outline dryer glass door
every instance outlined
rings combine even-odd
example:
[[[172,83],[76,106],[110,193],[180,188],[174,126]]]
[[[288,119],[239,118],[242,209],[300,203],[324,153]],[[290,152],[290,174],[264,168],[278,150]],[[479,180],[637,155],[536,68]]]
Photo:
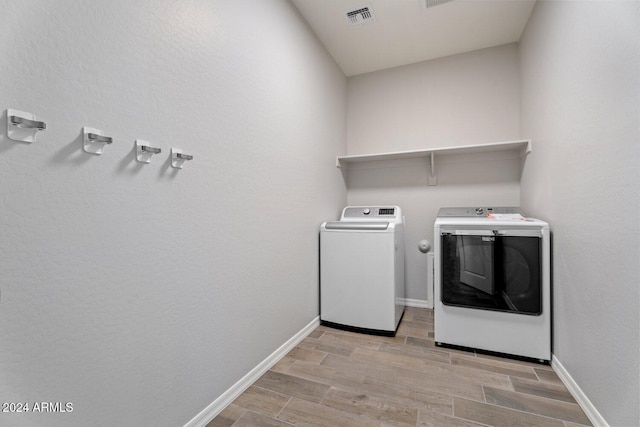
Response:
[[[541,265],[540,261],[541,241],[540,236],[525,230],[521,232],[512,230],[446,230],[441,233],[442,264],[442,275],[441,292],[443,304],[453,306],[536,315],[542,314]]]
[[[495,294],[494,271],[494,250],[495,236],[476,236],[464,235],[459,237],[460,239],[458,258],[459,260],[458,265],[460,277],[460,282],[471,287],[490,295]]]

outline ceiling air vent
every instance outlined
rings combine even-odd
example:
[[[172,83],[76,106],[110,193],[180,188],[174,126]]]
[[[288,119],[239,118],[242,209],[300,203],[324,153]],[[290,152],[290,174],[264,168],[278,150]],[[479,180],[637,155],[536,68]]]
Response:
[[[433,7],[438,5],[452,1],[453,0],[424,0],[424,6],[427,8]]]
[[[354,10],[349,11],[345,13],[347,19],[349,23],[354,25],[367,23],[375,21],[372,10],[370,5],[366,5]]]

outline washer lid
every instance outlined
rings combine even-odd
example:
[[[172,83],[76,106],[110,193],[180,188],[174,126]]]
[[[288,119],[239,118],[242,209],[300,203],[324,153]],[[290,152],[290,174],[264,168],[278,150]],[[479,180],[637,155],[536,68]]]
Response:
[[[370,231],[373,230],[382,231],[387,230],[389,226],[389,222],[367,222],[361,221],[357,222],[339,221],[332,222],[325,222],[325,229],[330,230],[366,230]]]

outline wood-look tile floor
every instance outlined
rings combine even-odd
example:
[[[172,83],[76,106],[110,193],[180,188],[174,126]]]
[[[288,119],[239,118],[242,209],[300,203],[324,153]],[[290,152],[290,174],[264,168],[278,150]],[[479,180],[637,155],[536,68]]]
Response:
[[[379,337],[342,331],[320,326],[209,423],[206,427],[235,426],[422,426],[543,426],[574,427],[591,423],[552,369],[548,366],[462,351],[436,347],[433,340],[433,311],[427,309],[407,308],[396,337]]]

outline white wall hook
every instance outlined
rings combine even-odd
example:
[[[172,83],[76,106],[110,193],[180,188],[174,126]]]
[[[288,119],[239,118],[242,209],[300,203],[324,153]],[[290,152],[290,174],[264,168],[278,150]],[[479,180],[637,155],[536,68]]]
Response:
[[[103,154],[104,146],[113,142],[113,140],[111,137],[105,136],[101,130],[88,127],[83,127],[83,148],[85,152],[98,155]]]
[[[12,109],[7,109],[7,137],[11,140],[30,143],[35,142],[37,132],[46,130],[46,123],[43,121],[37,121],[35,114]]]
[[[193,155],[185,154],[181,149],[173,148],[171,150],[171,167],[182,169],[184,161],[189,161],[193,159]]]
[[[141,139],[135,139],[136,155],[136,161],[144,163],[150,163],[151,157],[155,154],[159,154],[162,150],[156,147],[152,147],[149,142]]]

